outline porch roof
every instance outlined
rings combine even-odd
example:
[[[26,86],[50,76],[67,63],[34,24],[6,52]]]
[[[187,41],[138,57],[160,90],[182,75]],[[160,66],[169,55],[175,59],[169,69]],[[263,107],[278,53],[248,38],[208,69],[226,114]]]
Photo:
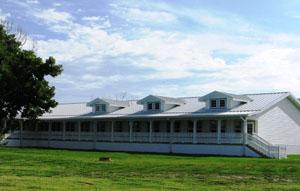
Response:
[[[164,112],[157,112],[143,111],[143,106],[138,104],[137,105],[137,100],[128,101],[128,107],[123,108],[119,110],[109,113],[100,114],[96,114],[92,112],[92,108],[86,106],[86,103],[70,103],[60,104],[49,113],[44,114],[40,119],[57,119],[72,118],[76,119],[81,118],[93,119],[100,118],[98,119],[113,118],[145,118],[149,117],[153,118],[176,117],[211,117],[216,116],[220,117],[241,116],[250,116],[262,112],[284,98],[290,96],[291,94],[287,92],[279,92],[275,93],[247,94],[246,96],[253,100],[244,104],[231,109],[214,110],[206,109],[205,106],[205,102],[198,100],[198,97],[185,97],[179,98],[185,102],[185,104],[180,105]]]

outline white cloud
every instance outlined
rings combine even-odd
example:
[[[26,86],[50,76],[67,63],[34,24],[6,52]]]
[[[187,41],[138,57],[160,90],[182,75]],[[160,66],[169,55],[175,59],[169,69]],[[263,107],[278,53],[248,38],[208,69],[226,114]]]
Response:
[[[27,0],[25,1],[29,4],[39,4],[39,1],[37,0]]]
[[[61,5],[61,3],[56,2],[52,4],[54,5],[52,6],[56,7],[60,7]]]
[[[40,11],[38,11],[34,12],[34,16],[44,21],[49,24],[58,24],[58,23],[62,25],[63,23],[68,24],[72,22],[73,18],[70,13],[66,12],[62,12],[56,11],[57,10],[50,8],[52,9],[47,9]]]
[[[66,71],[63,77],[53,81],[78,90],[101,89],[108,85],[115,86],[119,83],[126,81],[128,83],[140,83],[144,81],[153,81],[153,87],[148,89],[141,87],[134,90],[140,95],[150,93],[162,94],[171,96],[182,95],[200,95],[209,91],[218,90],[241,93],[264,91],[291,91],[300,96],[300,65],[300,43],[294,43],[293,47],[288,46],[287,43],[299,42],[300,36],[287,34],[272,34],[255,37],[244,35],[230,35],[215,33],[186,34],[179,32],[173,32],[157,31],[148,29],[141,32],[139,37],[131,39],[126,39],[121,32],[108,32],[103,26],[103,21],[110,21],[97,16],[83,17],[82,20],[93,22],[93,24],[88,23],[78,24],[70,13],[59,12],[54,9],[47,9],[35,14],[37,18],[42,19],[47,23],[51,30],[66,34],[67,39],[51,39],[38,41],[38,54],[44,57],[54,56],[59,62],[79,70],[77,74]],[[107,73],[105,77],[92,73],[101,68],[110,68],[110,63],[105,61],[105,57],[118,58],[122,61],[127,58],[130,62],[124,62],[125,67],[151,71],[144,74],[128,72],[126,75],[112,74]],[[215,50],[233,54],[242,54],[247,56],[228,64],[226,59],[212,54]],[[151,12],[141,19],[155,19],[159,14]],[[207,23],[222,25],[223,21],[207,19]],[[154,84],[159,81],[176,80],[173,84]],[[140,10],[129,13],[130,17],[140,14]],[[242,28],[248,25],[243,23]],[[186,85],[181,85],[182,81]]]
[[[101,20],[102,17],[98,16],[86,16],[82,18],[82,20],[89,21],[97,21]]]
[[[177,20],[176,16],[173,14],[169,12],[160,10],[153,10],[143,9],[136,7],[126,7],[115,4],[111,4],[112,9],[113,7],[112,13],[117,16],[121,18],[125,18],[128,22],[137,22],[142,23],[146,22],[151,23],[164,23],[173,22]]]

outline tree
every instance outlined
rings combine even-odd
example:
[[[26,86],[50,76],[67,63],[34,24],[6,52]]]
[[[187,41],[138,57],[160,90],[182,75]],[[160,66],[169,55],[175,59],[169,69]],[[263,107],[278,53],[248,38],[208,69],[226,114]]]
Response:
[[[13,119],[18,115],[23,118],[34,119],[46,112],[48,112],[58,104],[54,99],[55,92],[55,88],[49,84],[45,77],[49,76],[56,77],[62,72],[62,66],[57,64],[56,63],[54,57],[49,57],[48,59],[44,60],[36,55],[34,51],[21,49],[24,42],[24,34],[23,36],[18,33],[14,33],[10,32],[8,26],[0,22],[0,120],[7,119]],[[0,129],[0,135],[1,133],[1,127]]]

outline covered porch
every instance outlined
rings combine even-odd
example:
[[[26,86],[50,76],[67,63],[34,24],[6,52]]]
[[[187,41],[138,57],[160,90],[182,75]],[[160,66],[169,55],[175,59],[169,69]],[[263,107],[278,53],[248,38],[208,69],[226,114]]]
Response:
[[[85,142],[89,141],[96,142],[113,142],[136,143],[152,143],[197,144],[245,144],[247,138],[247,134],[256,134],[257,130],[257,126],[255,120],[246,120],[243,118],[192,118],[188,119],[184,118],[174,118],[172,119],[116,119],[104,120],[96,119],[90,120],[86,119],[66,120],[43,120],[36,124],[31,124],[30,122],[20,120],[11,134],[10,138],[38,140],[82,141]]]

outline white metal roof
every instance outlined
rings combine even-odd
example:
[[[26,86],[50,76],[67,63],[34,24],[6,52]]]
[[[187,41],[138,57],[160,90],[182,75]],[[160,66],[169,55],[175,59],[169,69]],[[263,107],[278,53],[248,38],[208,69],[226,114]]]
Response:
[[[275,104],[281,100],[292,95],[288,92],[279,92],[275,93],[249,94],[242,96],[246,96],[252,100],[244,104],[231,109],[221,110],[217,110],[205,109],[205,102],[201,101],[197,101],[199,97],[185,97],[180,99],[184,101],[184,104],[175,107],[167,111],[161,112],[155,112],[143,111],[143,106],[138,104],[137,105],[137,100],[128,101],[129,106],[110,113],[98,114],[92,113],[92,108],[87,106],[86,107],[86,103],[78,103],[60,104],[49,113],[43,115],[40,119],[52,119],[75,118],[115,118],[146,117],[172,117],[197,116],[201,117],[216,116],[238,116],[253,115],[262,112]]]

